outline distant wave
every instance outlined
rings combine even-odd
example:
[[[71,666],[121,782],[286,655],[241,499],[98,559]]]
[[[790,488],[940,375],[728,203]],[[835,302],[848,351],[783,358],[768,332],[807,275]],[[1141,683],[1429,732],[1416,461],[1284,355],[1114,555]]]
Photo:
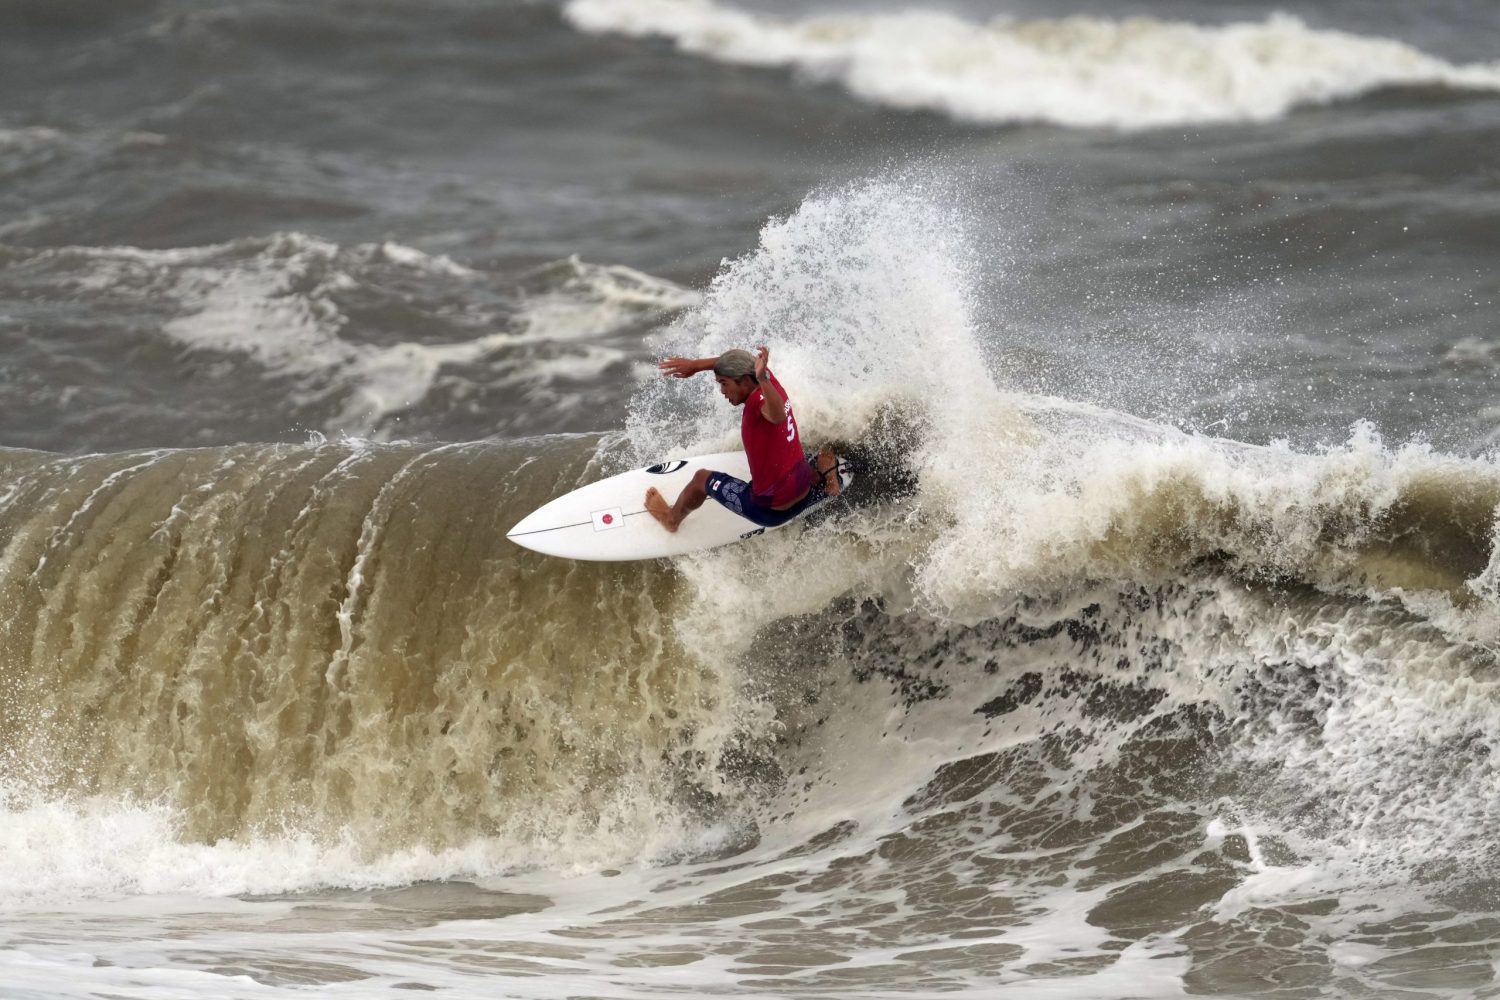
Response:
[[[188,353],[216,354],[250,361],[266,376],[290,378],[296,386],[294,404],[331,415],[320,421],[322,431],[380,437],[391,415],[420,403],[434,388],[444,367],[490,363],[507,351],[529,346],[546,349],[540,359],[510,360],[505,376],[514,392],[542,393],[562,370],[572,379],[590,377],[629,358],[626,350],[593,342],[591,338],[694,304],[696,292],[623,266],[592,264],[571,256],[511,278],[473,270],[448,258],[390,242],[343,246],[296,232],[206,246],[156,250],[127,247],[76,247],[12,251],[12,262],[52,293],[98,302],[104,309],[119,303],[163,309],[161,336]],[[494,303],[492,310],[474,306],[475,300]]]
[[[58,143],[64,139],[64,133],[57,129],[43,126],[30,126],[18,129],[0,128],[0,151],[28,150]]]
[[[1393,86],[1433,86],[1500,91],[1500,64],[1454,65],[1395,40],[1311,28],[1297,18],[1277,13],[1260,22],[1211,27],[1145,18],[1115,20],[1087,17],[1034,20],[996,19],[982,24],[937,11],[826,15],[793,20],[776,19],[705,0],[569,0],[564,16],[581,31],[671,39],[680,50],[728,63],[792,68],[817,79],[837,82],[862,99],[894,108],[937,111],[959,120],[984,124],[1046,122],[1067,126],[1136,129],[1176,125],[1275,120],[1297,106],[1326,103]]]

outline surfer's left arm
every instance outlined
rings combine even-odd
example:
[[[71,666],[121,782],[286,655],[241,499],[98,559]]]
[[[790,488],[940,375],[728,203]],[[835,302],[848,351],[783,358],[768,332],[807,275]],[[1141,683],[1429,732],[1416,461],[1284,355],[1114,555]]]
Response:
[[[755,380],[764,397],[760,412],[764,419],[777,425],[787,419],[786,401],[771,378],[767,367],[769,354],[768,347],[760,346],[755,357]]]

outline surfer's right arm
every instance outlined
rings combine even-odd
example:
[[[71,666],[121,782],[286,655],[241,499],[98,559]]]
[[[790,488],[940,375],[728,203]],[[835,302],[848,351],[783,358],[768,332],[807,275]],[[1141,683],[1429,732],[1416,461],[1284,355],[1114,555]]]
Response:
[[[679,357],[670,357],[659,363],[658,367],[666,376],[680,378],[687,378],[698,373],[712,370],[719,359],[715,357],[695,359]]]

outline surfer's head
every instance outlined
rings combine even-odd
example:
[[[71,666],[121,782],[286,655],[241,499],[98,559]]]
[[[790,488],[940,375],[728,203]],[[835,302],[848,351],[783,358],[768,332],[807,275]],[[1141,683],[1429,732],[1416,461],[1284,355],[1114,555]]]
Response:
[[[737,406],[742,405],[756,389],[755,374],[755,358],[750,352],[740,349],[732,349],[720,355],[712,369],[721,392],[731,404]]]

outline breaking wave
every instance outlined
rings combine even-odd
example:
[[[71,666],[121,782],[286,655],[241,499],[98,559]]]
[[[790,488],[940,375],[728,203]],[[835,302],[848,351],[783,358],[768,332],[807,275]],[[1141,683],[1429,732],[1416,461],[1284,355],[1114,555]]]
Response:
[[[726,63],[790,68],[814,80],[836,82],[864,101],[896,109],[932,111],[977,124],[1045,122],[1072,127],[1105,127],[1127,130],[1181,125],[1275,120],[1299,106],[1324,104],[1391,87],[1421,86],[1500,91],[1500,64],[1454,65],[1395,40],[1313,28],[1289,15],[1215,27],[1141,17],[1117,20],[1080,16],[1036,21],[1003,17],[976,23],[936,9],[870,14],[832,14],[785,20],[706,0],[568,0],[563,15],[581,31],[667,39],[684,51]]]
[[[733,414],[696,380],[647,382],[623,434],[421,445],[345,442],[68,456],[0,451],[0,740],[0,900],[163,890],[226,894],[500,873],[531,865],[571,872],[714,857],[808,858],[808,885],[837,876],[850,906],[903,886],[914,917],[949,905],[919,888],[938,875],[1003,886],[1006,898],[1034,908],[1071,885],[1057,919],[1087,911],[1102,953],[1116,924],[1155,919],[1172,934],[1201,906],[1227,923],[1247,908],[1399,882],[1451,879],[1492,854],[1495,823],[1497,570],[1491,551],[1500,472],[1492,462],[1385,444],[1370,426],[1319,452],[1255,448],[1007,388],[986,371],[967,292],[973,269],[962,215],[948,193],[897,177],[816,193],[716,276],[699,303],[661,333],[660,349],[708,352],[765,338],[809,444],[831,439],[864,467],[854,493],[818,523],[671,563],[573,564],[525,553],[504,540],[505,528],[552,496],[628,462],[714,446],[733,436]],[[1006,912],[973,911],[968,929],[993,944],[973,974],[998,975],[1017,954]],[[1143,918],[1121,902],[1170,878],[1193,887],[1185,911]]]

